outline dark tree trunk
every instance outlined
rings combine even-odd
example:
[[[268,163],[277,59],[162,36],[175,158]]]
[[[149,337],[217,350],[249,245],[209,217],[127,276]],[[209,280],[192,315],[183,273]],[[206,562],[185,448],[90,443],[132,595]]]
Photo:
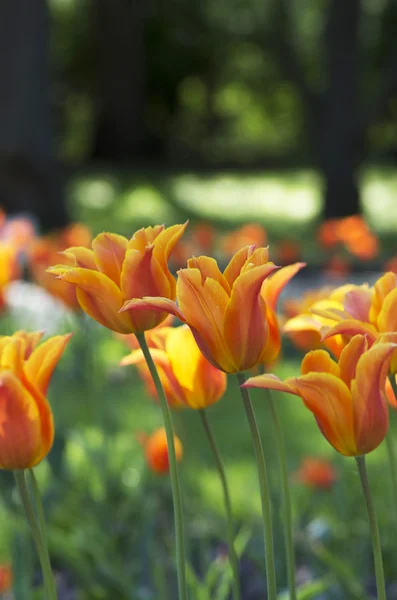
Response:
[[[318,166],[324,179],[325,218],[349,216],[360,212],[359,193],[357,181],[357,169],[362,159],[364,137],[358,126],[357,80],[358,64],[358,27],[360,15],[360,0],[330,0],[328,22],[326,35],[328,87],[321,96],[312,122],[313,132],[313,146]]]
[[[1,84],[0,105],[0,204],[10,213],[25,211],[36,215],[44,228],[64,226],[67,221],[58,166],[54,158],[50,111],[49,88],[48,47],[49,24],[47,4],[45,0],[1,0],[0,5],[0,80]]]
[[[98,93],[97,104],[98,118],[96,135],[93,150],[93,157],[108,160],[135,158],[144,155],[147,151],[147,131],[144,112],[145,105],[144,50],[144,30],[142,10],[145,4],[135,0],[95,0],[94,4],[99,62],[98,69]]]

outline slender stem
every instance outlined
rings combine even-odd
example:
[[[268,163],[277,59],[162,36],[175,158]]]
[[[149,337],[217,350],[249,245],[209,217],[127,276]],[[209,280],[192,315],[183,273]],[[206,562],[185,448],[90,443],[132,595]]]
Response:
[[[392,491],[392,500],[394,508],[394,514],[397,523],[397,460],[391,431],[390,430],[386,436],[386,445],[388,457],[390,476],[391,485]],[[395,397],[397,402],[397,384],[395,375],[390,375],[389,380]]]
[[[16,482],[28,522],[31,528],[32,534],[37,550],[42,571],[45,590],[48,600],[57,600],[57,593],[48,551],[44,536],[42,533],[41,526],[38,525],[34,508],[32,504],[25,476],[25,471],[19,470],[14,472]]]
[[[271,503],[267,472],[263,448],[258,427],[255,416],[248,389],[239,387],[250,428],[255,451],[261,499],[264,530],[265,551],[265,555],[267,582],[267,600],[276,600],[277,596],[277,591],[274,553],[272,524]],[[240,387],[245,381],[245,377],[243,373],[237,373],[238,382]]]
[[[361,481],[366,504],[370,527],[372,541],[375,570],[377,590],[378,600],[387,600],[386,595],[381,546],[381,542],[379,532],[376,513],[370,488],[366,467],[365,456],[357,456],[356,460]]]
[[[173,497],[176,544],[176,557],[178,582],[179,600],[187,600],[186,568],[184,530],[182,501],[174,442],[174,435],[172,423],[171,413],[160,378],[154,361],[149,350],[144,333],[136,334],[136,335],[154,383],[158,396],[163,416],[165,430],[166,432],[170,470],[170,474]]]
[[[287,571],[290,600],[297,600],[297,596],[295,574],[295,557],[293,537],[292,510],[286,454],[283,432],[278,416],[275,404],[269,389],[268,391],[268,400],[273,423],[279,460],[280,468],[281,482],[283,497],[284,529],[286,552]]]
[[[239,563],[235,547],[235,534],[230,495],[225,470],[221,455],[205,410],[201,409],[199,413],[208,441],[211,448],[218,471],[223,491],[225,508],[226,511],[228,530],[229,558],[233,574],[233,590],[234,600],[240,600],[241,596],[239,570]]]

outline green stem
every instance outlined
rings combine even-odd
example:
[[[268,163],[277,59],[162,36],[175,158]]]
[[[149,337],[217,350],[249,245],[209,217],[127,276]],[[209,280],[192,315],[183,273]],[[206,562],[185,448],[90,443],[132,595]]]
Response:
[[[268,396],[268,400],[273,423],[280,466],[281,482],[283,497],[284,527],[288,581],[290,600],[297,600],[297,596],[295,574],[295,557],[293,537],[292,510],[287,463],[285,446],[283,433],[274,401],[269,390]]]
[[[32,534],[37,550],[42,571],[45,590],[48,600],[57,600],[57,593],[49,556],[48,550],[43,531],[37,523],[36,515],[31,500],[25,476],[25,471],[19,470],[14,472],[16,482],[25,512],[28,521],[31,528]]]
[[[223,461],[205,410],[199,410],[199,414],[210,446],[215,460],[223,491],[225,508],[227,517],[228,531],[229,557],[233,575],[233,590],[234,600],[241,600],[239,569],[239,563],[235,547],[235,536],[230,495]]]
[[[392,493],[392,500],[394,508],[394,514],[397,523],[397,460],[391,431],[390,430],[386,436],[386,445],[388,457],[390,477]],[[389,379],[392,388],[397,402],[397,386],[396,379],[395,375],[391,375]]]
[[[381,542],[379,532],[375,509],[369,483],[366,467],[365,456],[357,456],[356,460],[361,481],[366,504],[370,527],[372,541],[374,561],[378,600],[387,600],[386,595],[381,546]]]
[[[170,474],[173,497],[176,544],[176,556],[178,583],[179,600],[187,600],[186,570],[185,547],[183,516],[182,501],[174,442],[174,435],[172,423],[171,413],[160,378],[154,361],[149,350],[144,333],[136,334],[136,335],[154,383],[159,400],[163,416],[164,425],[166,433],[170,468]]]
[[[277,588],[276,581],[272,526],[271,503],[267,472],[263,448],[258,427],[255,416],[248,389],[239,387],[251,432],[252,439],[255,451],[261,499],[264,530],[265,551],[265,555],[267,582],[267,600],[277,600]],[[237,373],[238,382],[240,387],[245,381],[245,377],[243,373]]]

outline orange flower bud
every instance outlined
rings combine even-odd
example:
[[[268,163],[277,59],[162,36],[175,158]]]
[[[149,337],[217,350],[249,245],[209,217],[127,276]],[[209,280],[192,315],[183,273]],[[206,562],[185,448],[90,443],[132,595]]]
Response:
[[[147,335],[147,341],[150,348],[152,357],[156,365],[169,405],[176,407],[189,407],[193,409],[202,409],[218,401],[224,394],[226,387],[226,375],[208,362],[199,349],[192,333],[188,327],[182,326],[177,328],[167,327],[155,329],[151,332],[157,332],[155,336]],[[157,394],[152,379],[141,350],[136,350],[123,359],[121,365],[135,364],[139,369],[141,375],[145,382],[150,394],[157,398]]]
[[[348,456],[356,456],[368,453],[377,448],[387,433],[389,421],[388,408],[384,390],[392,353],[397,345],[393,343],[376,343],[369,350],[366,337],[358,334],[345,346],[337,363],[323,350],[316,350],[308,353],[302,361],[300,377],[287,379],[283,382],[273,375],[263,375],[251,378],[245,383],[243,387],[254,387],[284,391],[301,397],[307,407],[314,415],[322,433],[333,447],[342,454]]]
[[[0,565],[0,595],[10,590],[12,585],[13,579],[12,567],[8,564]]]
[[[160,428],[148,437],[144,439],[142,435],[141,442],[144,447],[146,460],[148,465],[152,471],[158,474],[167,474],[169,471],[169,464],[168,447],[166,433],[164,428]],[[176,459],[179,463],[182,460],[183,454],[183,448],[180,440],[175,434],[174,439],[174,443]]]
[[[54,369],[62,354],[71,335],[55,336],[38,345],[42,333],[32,333],[18,332],[11,336],[0,336],[0,468],[13,470],[30,468],[38,464],[49,452],[53,443],[54,431],[52,412],[46,396],[48,385]]]
[[[140,333],[156,326],[166,318],[166,312],[155,314],[149,311],[144,311],[139,314],[119,313],[123,305],[129,298],[141,298],[147,295],[160,296],[173,300],[175,296],[175,280],[168,268],[168,260],[172,250],[186,228],[187,224],[170,227],[166,229],[162,226],[149,227],[136,232],[130,240],[120,235],[109,233],[101,233],[92,241],[92,250],[81,247],[71,247],[63,253],[67,259],[73,261],[73,265],[63,264],[52,267],[47,271],[57,276],[60,280],[73,284],[77,289],[77,299],[82,309],[92,318],[104,326],[119,333]]]
[[[331,463],[327,460],[310,457],[306,457],[303,461],[300,468],[295,474],[295,479],[307,486],[321,490],[328,490],[333,486],[337,479],[337,474],[335,469]]]

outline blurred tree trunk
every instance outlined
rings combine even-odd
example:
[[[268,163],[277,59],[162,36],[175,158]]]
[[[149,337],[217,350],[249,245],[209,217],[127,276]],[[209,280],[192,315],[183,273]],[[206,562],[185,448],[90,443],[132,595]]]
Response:
[[[55,162],[51,127],[49,89],[48,43],[49,31],[48,8],[45,0],[0,0],[0,79],[2,91],[0,95],[0,204],[8,213],[24,211],[35,214],[45,228],[60,227],[66,224],[67,220],[63,198],[59,169]]]
[[[318,106],[312,122],[312,140],[315,159],[324,179],[324,197],[325,205],[324,216],[328,218],[349,216],[360,212],[359,191],[356,177],[358,168],[363,156],[363,136],[359,130],[357,115],[358,108],[357,95],[358,61],[358,27],[360,15],[360,0],[332,0],[329,5],[329,10],[326,39],[328,86],[326,90],[318,99]]]
[[[108,160],[142,157],[146,150],[146,129],[144,115],[145,102],[144,43],[143,4],[137,0],[95,0],[94,6],[97,37],[97,47],[99,58],[97,111],[98,115],[97,129],[93,149],[93,157]]]

